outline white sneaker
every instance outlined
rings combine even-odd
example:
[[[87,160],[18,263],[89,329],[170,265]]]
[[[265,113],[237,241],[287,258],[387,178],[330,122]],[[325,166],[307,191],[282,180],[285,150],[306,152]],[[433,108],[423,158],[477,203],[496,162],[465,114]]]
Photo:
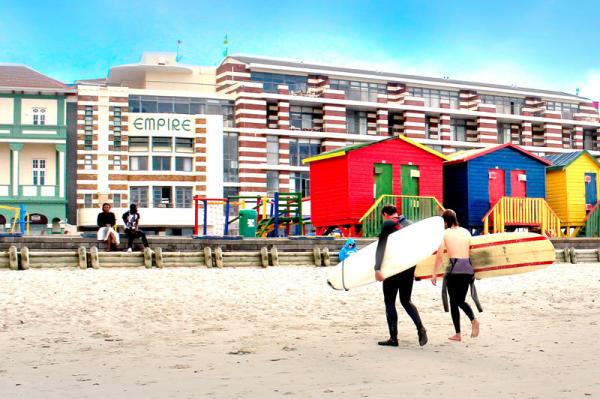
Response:
[[[131,253],[132,252],[132,248],[128,248],[127,251],[127,252]]]

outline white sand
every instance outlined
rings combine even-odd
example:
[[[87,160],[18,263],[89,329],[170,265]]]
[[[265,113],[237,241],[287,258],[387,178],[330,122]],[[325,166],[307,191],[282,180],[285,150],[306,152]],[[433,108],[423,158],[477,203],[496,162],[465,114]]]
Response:
[[[541,272],[480,281],[478,287],[485,311],[481,315],[481,337],[457,343],[446,341],[453,332],[449,313],[443,313],[438,290],[427,281],[415,283],[413,298],[429,331],[430,343],[422,348],[417,345],[415,329],[400,307],[400,348],[377,347],[376,341],[388,337],[380,284],[345,292],[332,291],[324,282],[328,269],[311,267],[255,269],[137,269],[0,271],[0,398],[263,398],[292,397],[301,398],[472,397],[525,398],[600,397],[600,299],[600,265],[555,265]],[[464,331],[471,330],[467,318],[463,316]]]

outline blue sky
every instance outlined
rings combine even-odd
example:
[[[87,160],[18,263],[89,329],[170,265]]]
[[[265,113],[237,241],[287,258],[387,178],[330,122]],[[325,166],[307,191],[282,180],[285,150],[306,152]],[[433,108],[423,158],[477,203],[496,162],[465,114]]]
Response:
[[[182,40],[183,63],[215,66],[221,59],[223,36],[228,34],[231,52],[307,60],[392,71],[558,90],[574,93],[578,86],[581,95],[600,100],[600,25],[598,21],[600,6],[598,1],[416,1],[257,1],[154,1],[99,0],[93,1],[0,0],[0,62],[23,63],[67,83],[76,79],[105,77],[110,66],[138,61],[143,51],[175,51],[178,40]]]

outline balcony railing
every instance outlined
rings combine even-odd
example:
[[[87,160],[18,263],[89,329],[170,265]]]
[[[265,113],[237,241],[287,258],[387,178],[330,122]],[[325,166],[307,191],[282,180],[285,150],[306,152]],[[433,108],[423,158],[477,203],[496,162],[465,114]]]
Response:
[[[25,197],[56,197],[58,192],[58,187],[54,185],[21,185],[19,188],[19,192],[20,196]]]

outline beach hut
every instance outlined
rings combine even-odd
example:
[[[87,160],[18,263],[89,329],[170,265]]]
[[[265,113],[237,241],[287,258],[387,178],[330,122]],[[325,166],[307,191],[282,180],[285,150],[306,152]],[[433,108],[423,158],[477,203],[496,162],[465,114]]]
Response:
[[[377,234],[381,223],[380,210],[385,204],[395,204],[408,219],[417,220],[442,212],[443,188],[442,177],[443,161],[447,159],[443,154],[403,136],[396,136],[375,142],[359,144],[327,152],[304,160],[310,167],[311,222],[319,235],[326,234],[333,229],[338,228],[346,235],[372,236]]]
[[[596,206],[598,202],[598,179],[600,175],[600,164],[597,159],[586,150],[549,155],[544,158],[555,164],[547,169],[547,201],[559,216],[566,235],[575,236],[584,225],[588,216]],[[585,233],[591,236],[598,236],[598,226],[590,230],[591,226]]]
[[[450,155],[448,161],[444,163],[444,207],[456,210],[460,224],[476,233],[488,233],[487,229],[492,227],[492,232],[501,232],[508,228],[525,227],[533,229],[546,229],[547,217],[554,218],[546,213],[551,213],[545,201],[545,168],[552,163],[513,144],[504,144],[481,149],[462,151]]]

